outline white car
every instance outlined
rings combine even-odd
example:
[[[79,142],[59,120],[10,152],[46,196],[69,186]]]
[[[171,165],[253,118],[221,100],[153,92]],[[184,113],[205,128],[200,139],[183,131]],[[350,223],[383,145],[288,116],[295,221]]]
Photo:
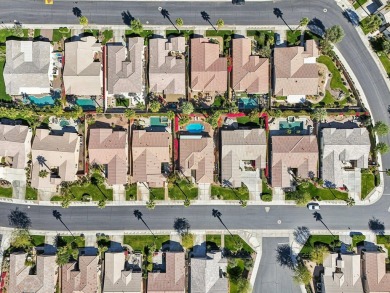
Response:
[[[320,205],[317,203],[309,203],[308,205],[307,203],[307,208],[310,210],[320,210]]]

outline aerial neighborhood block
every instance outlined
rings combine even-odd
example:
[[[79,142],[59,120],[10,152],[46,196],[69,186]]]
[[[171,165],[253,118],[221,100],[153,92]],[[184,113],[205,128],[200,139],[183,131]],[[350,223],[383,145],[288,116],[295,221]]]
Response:
[[[287,101],[290,103],[297,103],[305,101],[307,95],[319,95],[319,83],[318,64],[316,63],[316,59],[319,55],[316,41],[312,40],[306,41],[305,47],[301,46],[287,47],[278,47],[274,49],[274,60],[273,64],[274,80],[274,95],[279,96],[287,96]]]
[[[51,53],[53,48],[50,42],[36,41],[30,41],[8,40],[6,43],[6,62],[3,75],[7,94],[11,95],[34,94],[44,94],[50,93],[50,83],[53,78],[52,74],[53,66],[51,60]]]
[[[136,102],[137,96],[142,96],[144,89],[144,69],[143,65],[144,55],[144,39],[140,37],[136,37],[132,38],[128,38],[126,46],[119,43],[111,43],[107,44],[107,89],[108,95],[114,95],[117,97],[122,97],[130,99],[130,104],[134,105]]]
[[[149,42],[149,80],[150,92],[157,94],[161,94],[166,101],[167,102],[176,102],[180,99],[185,99],[186,90],[185,79],[186,62],[185,59],[186,42],[184,37],[174,37],[169,39],[159,38],[151,39]]]
[[[90,165],[103,165],[105,175],[107,179],[107,183],[110,185],[123,185],[127,183],[128,165],[128,138],[127,131],[123,130],[114,130],[111,128],[90,128],[88,148],[89,150],[89,161]]]
[[[293,180],[292,176],[296,176],[304,179],[317,177],[318,159],[318,145],[316,136],[312,135],[301,136],[291,135],[287,136],[273,136],[271,140],[272,146],[271,145],[272,150],[271,177],[272,186],[282,188],[290,188]]]
[[[216,93],[222,94],[227,91],[227,57],[220,57],[220,44],[212,42],[207,38],[195,38],[191,40],[191,79],[190,86],[193,92],[204,92],[213,95]]]
[[[245,92],[249,94],[268,94],[269,90],[269,59],[258,56],[252,55],[252,43],[251,39],[245,38],[237,38],[232,40],[233,47],[232,54],[233,63],[232,78],[232,87],[235,92]]]
[[[63,82],[66,95],[73,95],[77,96],[81,95],[90,96],[97,96],[102,94],[102,49],[101,44],[96,42],[96,38],[92,36],[82,37],[78,40],[67,42],[65,44],[65,65],[63,73]]]

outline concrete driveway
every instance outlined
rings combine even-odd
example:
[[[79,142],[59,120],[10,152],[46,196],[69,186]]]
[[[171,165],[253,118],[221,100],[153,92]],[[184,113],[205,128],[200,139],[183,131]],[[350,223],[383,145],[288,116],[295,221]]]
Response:
[[[210,200],[211,194],[211,184],[209,183],[199,183],[198,186],[198,199],[201,200]]]
[[[278,245],[284,244],[288,244],[289,240],[288,238],[274,238],[264,237],[262,240],[262,257],[260,262],[260,266],[258,271],[253,289],[253,293],[265,293],[269,292],[276,293],[301,293],[300,287],[293,282],[292,277],[292,271],[285,267],[280,266],[277,261],[276,248],[277,250]]]

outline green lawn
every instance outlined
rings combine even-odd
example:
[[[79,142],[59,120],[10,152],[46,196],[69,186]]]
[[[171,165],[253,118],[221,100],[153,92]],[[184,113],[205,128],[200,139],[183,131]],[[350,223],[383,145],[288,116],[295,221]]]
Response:
[[[365,199],[368,194],[375,188],[375,178],[374,174],[370,173],[362,173],[361,192],[361,199]]]
[[[54,29],[53,32],[52,41],[54,42],[58,42],[62,40],[63,38],[66,39],[71,37],[71,31],[69,28],[67,33],[64,27],[63,29],[63,33],[58,29]]]
[[[156,200],[164,200],[165,198],[165,188],[150,188],[150,197],[154,196],[153,197],[153,199]]]
[[[333,105],[335,101],[331,93],[327,90],[326,91],[325,97],[321,100],[322,101],[319,103],[323,103],[326,107],[326,105]]]
[[[102,32],[103,38],[102,43],[103,45],[107,43],[109,40],[113,38],[113,31],[111,30],[106,30]]]
[[[187,41],[194,33],[194,31],[192,30],[180,30],[180,32],[176,30],[166,30],[166,36],[167,38],[170,37],[184,36],[186,39]]]
[[[34,246],[35,247],[44,246],[45,242],[45,236],[41,235],[31,235],[32,243]]]
[[[6,188],[0,187],[0,197],[4,197],[11,198],[12,196],[12,187]]]
[[[225,102],[225,101],[224,97],[223,97],[219,95],[215,97],[214,102],[212,105],[214,107],[218,107],[216,108],[223,106]]]
[[[128,107],[129,105],[129,99],[123,98],[116,98],[116,106],[121,106]]]
[[[134,250],[143,252],[145,246],[156,244],[156,249],[158,250],[162,247],[163,243],[169,242],[170,240],[170,236],[168,235],[156,235],[155,239],[153,235],[125,235],[123,240],[124,244],[130,245]]]
[[[137,184],[131,184],[126,190],[126,200],[136,200],[137,198]]]
[[[278,100],[287,100],[287,96],[276,96],[275,99]]]
[[[97,38],[98,38],[99,34],[99,30],[97,29],[84,29],[84,33],[90,34],[91,35]]]
[[[26,186],[26,190],[25,199],[32,200],[37,200],[38,197],[37,190],[33,188],[28,186],[27,188]]]
[[[260,125],[260,122],[258,117],[256,118],[252,118],[249,116],[245,116],[241,117],[237,117],[237,123],[243,125],[248,124],[248,126],[252,124],[252,125],[257,126],[255,125]]]
[[[41,30],[39,29],[35,29],[34,32],[34,38],[36,38],[40,36],[41,34]]]
[[[233,281],[229,278],[229,293],[240,293],[237,287],[237,283]],[[240,273],[238,274],[242,275],[244,271],[244,263],[243,259],[237,259],[237,267],[241,268],[240,269],[239,271]],[[228,270],[229,272],[229,267]]]
[[[357,9],[362,5],[366,3],[368,1],[366,0],[356,0],[354,4],[353,5],[354,8]]]
[[[217,234],[211,235],[212,234],[208,235],[207,233],[206,238],[206,246],[211,248],[209,249],[212,250],[219,250],[221,246],[221,235]]]
[[[334,236],[330,235],[311,235],[305,244],[302,248],[300,252],[300,254],[309,255],[311,251],[315,246],[319,245],[323,245],[327,246],[330,248],[334,247],[333,246],[333,241],[335,240],[339,240],[339,236],[337,235]]]
[[[8,37],[16,37],[14,33],[13,29],[0,29],[0,43],[5,43]],[[28,29],[23,29],[23,37],[21,38],[27,38],[28,36]]]
[[[288,30],[287,33],[287,39],[288,45],[292,46],[299,45],[300,45],[300,41],[301,31],[294,31]]]
[[[349,197],[347,192],[343,192],[333,189],[328,188],[316,187],[311,183],[310,183],[308,188],[305,189],[300,186],[297,187],[297,191],[300,192],[308,192],[313,198],[318,196],[319,200],[345,200]],[[293,195],[295,193],[286,192],[286,200],[294,200]]]
[[[385,70],[386,71],[388,76],[390,76],[390,60],[386,54],[382,52],[377,52],[379,58]]]
[[[69,243],[74,242],[76,243],[78,248],[86,247],[85,246],[85,240],[83,237],[79,236],[74,236],[76,237],[70,236],[58,236],[57,241],[57,245],[58,247],[62,247],[68,244]]]
[[[330,83],[330,87],[335,90],[338,89],[342,90],[345,94],[348,94],[348,91],[343,82],[341,78],[341,75],[335,64],[333,62],[331,58],[327,56],[323,55],[319,57],[318,57],[317,61],[320,63],[325,64],[332,75],[332,78]]]
[[[376,236],[377,244],[383,244],[388,251],[388,257],[390,260],[390,235],[378,235]]]
[[[263,179],[262,182],[262,193],[261,197],[263,201],[272,201],[273,192],[271,187],[269,187],[266,181],[266,179]]]
[[[219,199],[228,200],[249,200],[249,193],[248,189],[244,184],[244,187],[238,188],[233,188],[223,187],[216,185],[211,185],[211,195]]]
[[[231,36],[234,32],[231,30],[217,30],[219,31],[211,30],[207,30],[206,33],[206,37],[212,37],[219,36],[225,38],[225,36]]]
[[[231,251],[235,251],[237,246],[236,243],[236,242],[240,243],[241,241],[243,249],[244,250],[250,254],[254,252],[252,248],[238,235],[232,235],[234,236],[228,235],[226,235],[225,234],[224,239],[225,248],[231,250]]]
[[[113,197],[113,193],[112,189],[106,189],[106,188],[103,184],[98,186],[96,186],[92,184],[88,184],[87,186],[74,186],[70,187],[70,191],[69,194],[73,197],[72,200],[77,201],[81,201],[84,194],[88,194],[92,197],[92,201],[96,201],[103,200],[112,201]]]
[[[186,195],[189,200],[191,200],[196,199],[198,195],[198,188],[194,186],[189,184],[187,180],[183,179],[173,184],[173,187],[169,188],[169,196],[171,199],[178,200],[182,200],[186,199]]]
[[[372,31],[369,30],[371,29],[367,27],[367,22],[368,24],[369,18],[367,17],[365,18],[359,22],[361,28],[364,34],[366,35]]]
[[[5,60],[1,60],[0,63],[0,101],[4,101],[8,102],[12,101],[12,97],[6,93],[6,91],[4,79],[3,72],[5,64]],[[5,46],[4,47],[5,49]]]

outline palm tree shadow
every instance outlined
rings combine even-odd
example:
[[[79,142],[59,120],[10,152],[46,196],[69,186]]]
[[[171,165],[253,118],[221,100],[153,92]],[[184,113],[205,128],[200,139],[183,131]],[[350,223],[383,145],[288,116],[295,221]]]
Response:
[[[73,14],[78,18],[80,18],[82,15],[82,10],[81,12],[80,8],[76,7],[73,7],[72,10]]]
[[[175,29],[179,31],[175,24],[172,21],[170,17],[169,11],[165,9],[162,9],[161,12],[162,15],[164,19],[165,19],[165,18],[169,20],[169,21]]]
[[[142,212],[138,210],[134,210],[133,215],[134,213],[134,216],[138,219],[136,220],[141,220],[143,223],[154,237],[156,238],[156,237],[150,228],[145,221],[144,221]]]
[[[121,14],[124,25],[125,24],[129,26],[130,26],[132,20],[134,20],[134,18],[129,11],[128,9],[127,11],[123,11]]]
[[[201,14],[202,19],[208,22],[212,27],[216,32],[217,30],[211,22],[210,20],[210,16],[206,11],[202,11]]]
[[[292,30],[285,20],[284,20],[283,16],[283,12],[278,8],[274,8],[273,12],[276,17],[281,19],[284,23],[289,29],[291,32]]]

